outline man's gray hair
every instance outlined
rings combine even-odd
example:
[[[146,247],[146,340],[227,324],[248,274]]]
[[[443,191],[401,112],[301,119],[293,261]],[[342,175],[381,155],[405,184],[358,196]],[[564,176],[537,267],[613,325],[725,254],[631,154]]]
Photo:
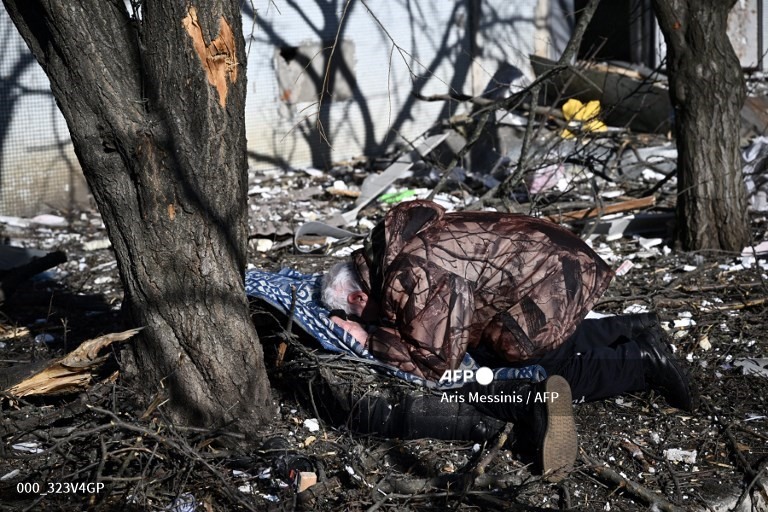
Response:
[[[345,311],[348,314],[352,313],[348,299],[349,294],[363,290],[357,272],[351,262],[341,262],[334,265],[323,278],[322,283],[322,300],[326,306],[331,310],[337,309]]]

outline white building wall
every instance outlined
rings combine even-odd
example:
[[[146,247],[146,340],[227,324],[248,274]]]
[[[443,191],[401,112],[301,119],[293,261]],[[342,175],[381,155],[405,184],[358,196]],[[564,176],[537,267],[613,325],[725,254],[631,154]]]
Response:
[[[50,90],[48,79],[29,51],[4,9],[0,6],[0,42],[3,51],[0,60],[0,215],[31,215],[48,210],[67,210],[73,202],[87,202],[85,183],[74,153],[65,121],[60,113]]]
[[[246,111],[249,146],[252,165],[269,166],[275,163],[322,166],[357,156],[379,154],[399,136],[412,139],[441,119],[456,113],[456,103],[426,102],[414,98],[412,92],[417,91],[426,96],[454,92],[477,94],[483,90],[503,61],[527,69],[528,55],[533,52],[535,0],[520,2],[493,1],[387,0],[352,1],[344,14],[345,1],[323,3],[322,9],[313,1],[263,1],[256,2],[257,14],[250,47],[248,75],[249,93]],[[323,99],[320,117],[327,141],[318,135],[318,102],[290,102],[278,84],[279,62],[278,47],[320,45],[335,40],[341,18],[344,22],[339,36],[353,52],[351,59],[357,90],[350,99],[335,99],[332,92]],[[246,13],[246,37],[250,22]]]
[[[421,101],[413,97],[414,90],[426,96],[451,92],[480,94],[502,63],[510,63],[528,73],[528,55],[534,51],[534,37],[541,37],[543,27],[535,28],[536,0],[365,0],[264,0],[244,2],[243,21],[247,50],[248,95],[246,102],[246,120],[250,166],[257,168],[323,166],[356,157],[380,155],[398,139],[414,139],[439,120],[446,118],[465,108],[454,103]],[[84,184],[63,119],[50,92],[47,78],[29,53],[4,9],[0,6],[0,40],[4,52],[0,61],[0,215],[32,215],[43,211],[74,209],[86,203]],[[320,112],[324,134],[319,134],[317,101],[302,101],[313,93],[289,87],[308,77],[294,58],[292,66],[280,53],[282,48],[320,49],[338,37],[344,43],[336,51],[344,57],[354,77],[353,84],[340,84],[324,97]],[[323,59],[320,53],[313,62]]]

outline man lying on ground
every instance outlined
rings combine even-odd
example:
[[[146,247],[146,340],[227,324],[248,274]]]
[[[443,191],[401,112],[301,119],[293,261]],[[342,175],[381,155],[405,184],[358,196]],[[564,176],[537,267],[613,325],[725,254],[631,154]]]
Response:
[[[613,273],[607,264],[578,237],[551,222],[522,215],[493,212],[446,212],[440,205],[421,200],[398,204],[371,232],[363,249],[354,253],[351,261],[334,265],[323,281],[323,300],[330,309],[344,312],[333,319],[383,362],[435,382],[447,371],[457,368],[467,351],[482,365],[491,367],[539,364],[550,377],[535,390],[552,391],[579,401],[591,401],[634,391],[657,390],[675,407],[691,411],[696,405],[690,381],[665,344],[656,315],[628,315],[591,320],[583,320],[610,283]],[[575,460],[577,449],[570,403],[538,402],[531,404],[473,403],[482,412],[507,421],[529,423],[536,433],[541,469],[567,468]],[[521,382],[494,382],[483,388],[484,393],[519,393],[532,384]],[[462,387],[464,395],[478,391],[478,384]]]

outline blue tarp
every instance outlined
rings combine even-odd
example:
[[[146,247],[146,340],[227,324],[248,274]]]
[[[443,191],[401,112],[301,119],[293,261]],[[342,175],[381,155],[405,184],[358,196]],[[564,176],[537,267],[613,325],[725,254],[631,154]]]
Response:
[[[249,298],[262,300],[286,315],[291,314],[295,324],[316,340],[327,351],[353,356],[359,360],[370,361],[373,368],[410,382],[433,388],[453,388],[474,380],[470,376],[467,381],[458,380],[448,384],[441,384],[425,380],[414,375],[381,363],[361,344],[329,318],[329,310],[320,302],[322,274],[305,274],[285,268],[276,273],[257,270],[246,271],[245,282],[246,292]],[[504,380],[521,379],[537,382],[546,379],[546,373],[543,368],[537,365],[518,368],[494,368],[494,380]],[[458,370],[475,370],[479,367],[470,354],[466,354]]]

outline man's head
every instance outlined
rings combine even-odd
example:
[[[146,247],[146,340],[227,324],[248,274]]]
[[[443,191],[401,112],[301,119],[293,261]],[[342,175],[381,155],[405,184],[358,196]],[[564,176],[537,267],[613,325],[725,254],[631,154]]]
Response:
[[[323,278],[322,285],[322,300],[329,309],[334,310],[342,310],[351,315],[362,317],[365,308],[368,302],[368,295],[364,292],[355,268],[351,262],[341,262],[333,266]]]

